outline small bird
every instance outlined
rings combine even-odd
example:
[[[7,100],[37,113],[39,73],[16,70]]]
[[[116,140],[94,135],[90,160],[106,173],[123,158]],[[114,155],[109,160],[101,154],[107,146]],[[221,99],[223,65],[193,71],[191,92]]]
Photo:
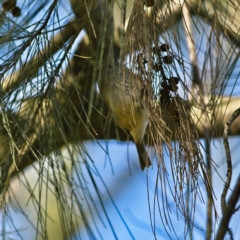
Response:
[[[147,167],[151,166],[151,162],[149,158],[144,144],[143,139],[145,132],[146,127],[148,123],[148,116],[147,109],[144,98],[143,89],[143,82],[140,76],[134,73],[125,66],[117,66],[115,65],[110,67],[103,73],[103,77],[99,83],[100,92],[103,98],[107,104],[110,110],[112,116],[116,124],[127,133],[128,133],[134,142],[135,142],[139,157],[140,165],[141,169],[143,170]]]

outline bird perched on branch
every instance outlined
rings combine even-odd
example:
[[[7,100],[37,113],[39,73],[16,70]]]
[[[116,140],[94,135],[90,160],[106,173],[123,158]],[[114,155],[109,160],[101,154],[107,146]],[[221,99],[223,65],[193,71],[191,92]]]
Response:
[[[151,162],[149,158],[144,144],[143,139],[145,132],[146,127],[148,123],[148,116],[147,109],[144,98],[143,82],[140,76],[135,74],[130,70],[124,66],[118,66],[114,65],[104,70],[103,77],[99,83],[99,88],[101,94],[108,106],[110,110],[112,116],[116,124],[122,129],[129,134],[133,141],[135,142],[139,157],[140,166],[143,171],[145,167],[151,166]]]

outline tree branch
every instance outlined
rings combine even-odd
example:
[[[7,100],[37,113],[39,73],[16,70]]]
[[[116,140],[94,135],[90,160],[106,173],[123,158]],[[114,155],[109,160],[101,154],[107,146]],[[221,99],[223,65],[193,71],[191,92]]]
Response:
[[[220,222],[219,226],[218,231],[215,238],[217,240],[223,240],[225,235],[229,228],[229,223],[231,218],[235,211],[235,207],[239,199],[240,195],[240,175],[238,178],[235,186],[232,193],[226,206],[224,209],[223,216]]]
[[[238,109],[234,111],[231,117],[227,122],[225,125],[223,137],[226,154],[227,170],[227,179],[222,193],[221,200],[221,204],[223,215],[223,217],[219,227],[219,231],[216,239],[223,239],[226,232],[227,231],[229,231],[228,224],[233,213],[234,213],[235,207],[236,204],[240,195],[240,177],[233,192],[231,197],[230,198],[228,205],[226,205],[226,195],[231,183],[232,173],[232,167],[231,154],[228,141],[228,136],[229,130],[232,124],[235,120],[240,114],[240,108],[238,108]]]

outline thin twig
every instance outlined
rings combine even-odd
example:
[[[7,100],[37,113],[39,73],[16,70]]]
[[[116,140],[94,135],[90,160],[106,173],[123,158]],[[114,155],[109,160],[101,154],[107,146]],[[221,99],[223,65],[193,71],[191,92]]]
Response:
[[[227,178],[222,194],[221,199],[221,203],[222,211],[224,214],[224,210],[226,206],[226,195],[228,190],[230,186],[232,174],[232,167],[231,154],[229,146],[228,139],[229,130],[231,126],[234,121],[240,114],[240,108],[236,109],[238,110],[235,110],[230,118],[225,124],[223,138],[224,145],[226,154],[227,170],[227,175],[226,173]]]

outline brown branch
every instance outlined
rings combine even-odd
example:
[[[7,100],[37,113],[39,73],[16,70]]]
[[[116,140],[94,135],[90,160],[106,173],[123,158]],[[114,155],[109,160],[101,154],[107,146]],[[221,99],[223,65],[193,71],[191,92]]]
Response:
[[[215,238],[217,240],[223,240],[225,235],[229,228],[228,225],[229,223],[231,218],[235,211],[235,207],[239,199],[240,195],[240,176],[239,176],[236,183],[235,188],[234,188],[232,193],[226,206],[224,209],[223,216],[220,222],[219,226],[218,231]]]
[[[232,115],[230,119],[226,122],[224,130],[223,138],[225,149],[226,154],[227,170],[227,178],[223,191],[221,199],[222,209],[223,213],[226,206],[226,195],[228,190],[230,186],[232,174],[232,165],[231,154],[229,146],[228,139],[229,130],[232,124],[235,120],[240,114],[240,108],[236,110],[235,110]]]
[[[228,136],[229,130],[232,124],[235,120],[240,114],[240,108],[238,108],[238,109],[234,111],[230,119],[226,122],[224,130],[223,138],[225,149],[226,154],[227,170],[227,178],[221,197],[221,204],[223,215],[223,217],[219,227],[219,231],[216,239],[223,239],[226,232],[227,231],[229,230],[228,225],[229,222],[231,217],[235,210],[235,206],[238,200],[240,193],[240,177],[233,192],[228,203],[228,205],[226,205],[226,198],[227,192],[230,187],[231,180],[232,176],[232,167],[231,154],[228,141]]]

